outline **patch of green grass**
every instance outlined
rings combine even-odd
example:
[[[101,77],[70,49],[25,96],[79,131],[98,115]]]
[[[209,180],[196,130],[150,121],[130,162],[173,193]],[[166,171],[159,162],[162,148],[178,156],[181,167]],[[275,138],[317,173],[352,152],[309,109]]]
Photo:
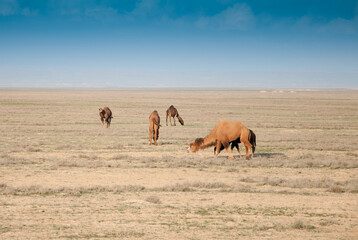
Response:
[[[7,227],[3,226],[0,226],[0,233],[4,233],[12,231],[11,230],[11,228],[6,226]]]
[[[198,210],[194,213],[197,214],[202,215],[202,216],[206,215],[210,215],[210,213],[208,209],[206,209],[202,208]]]
[[[160,224],[160,225],[164,225],[170,227],[175,226],[179,226],[181,225],[177,222],[163,222],[161,223]]]

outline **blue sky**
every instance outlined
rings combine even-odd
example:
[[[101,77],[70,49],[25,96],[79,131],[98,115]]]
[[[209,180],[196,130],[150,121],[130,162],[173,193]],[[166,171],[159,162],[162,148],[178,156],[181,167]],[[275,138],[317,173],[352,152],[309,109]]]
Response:
[[[358,0],[249,0],[245,1],[227,0],[208,0],[204,1],[186,0],[120,0],[116,1],[104,0],[0,0],[0,87],[118,87],[122,88],[175,87],[210,87],[233,88],[247,87],[318,88],[324,87],[337,88],[358,88]]]

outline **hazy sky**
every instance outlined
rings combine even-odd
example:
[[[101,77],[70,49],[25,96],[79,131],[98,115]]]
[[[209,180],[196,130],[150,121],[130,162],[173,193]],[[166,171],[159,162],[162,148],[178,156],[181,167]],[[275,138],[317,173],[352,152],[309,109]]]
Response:
[[[228,0],[118,0],[0,0],[0,87],[186,87],[275,87],[292,88],[329,87],[358,88],[358,0],[248,0],[244,1]]]

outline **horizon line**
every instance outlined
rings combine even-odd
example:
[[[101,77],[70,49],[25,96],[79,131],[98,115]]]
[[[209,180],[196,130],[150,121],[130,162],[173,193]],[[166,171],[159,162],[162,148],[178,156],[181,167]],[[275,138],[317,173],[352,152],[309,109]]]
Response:
[[[242,90],[251,91],[256,91],[260,90],[262,91],[267,90],[271,91],[278,90],[283,90],[290,91],[288,90],[303,91],[308,91],[313,90],[317,91],[322,90],[332,90],[343,91],[341,90],[357,91],[358,88],[354,87],[231,87],[233,88],[227,87],[219,87],[221,88],[213,87],[0,87],[0,91],[9,90],[69,90],[130,90],[128,91],[135,90],[139,91],[158,90],[174,90],[187,91],[204,90],[211,91],[215,90],[220,91],[238,91]]]

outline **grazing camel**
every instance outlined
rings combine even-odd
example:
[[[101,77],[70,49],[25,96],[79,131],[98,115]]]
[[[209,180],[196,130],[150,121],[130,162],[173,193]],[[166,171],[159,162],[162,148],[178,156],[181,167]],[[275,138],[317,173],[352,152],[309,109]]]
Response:
[[[254,146],[249,142],[253,142],[253,137],[248,128],[244,126],[241,122],[232,122],[221,120],[208,135],[204,138],[198,138],[194,141],[190,143],[189,148],[190,152],[195,152],[200,149],[204,149],[212,146],[216,146],[215,158],[218,155],[222,144],[228,153],[230,159],[234,159],[230,148],[229,147],[230,143],[240,138],[240,142],[244,143],[246,151],[246,159],[249,159],[250,155],[250,149]],[[253,159],[253,153],[250,158]]]
[[[256,144],[256,136],[254,132],[250,129],[249,129],[251,136],[251,138],[249,135],[249,140],[252,147],[252,156],[254,155]],[[239,155],[240,159],[241,158],[241,154],[239,146],[239,143],[241,143],[240,138],[237,138],[237,139],[231,142],[230,141],[231,146],[231,150],[233,150],[235,146],[237,148]],[[219,152],[225,148],[223,147],[225,146],[221,145]],[[214,155],[216,151],[216,147],[214,147]]]
[[[104,109],[100,108],[99,109],[99,115],[101,119],[102,125],[102,129],[105,121],[106,123],[106,128],[108,128],[109,127],[111,123],[111,119],[113,118],[111,110],[107,107],[102,108]]]
[[[166,114],[166,124],[168,127],[168,115],[169,117],[171,126],[172,126],[171,119],[172,117],[174,121],[174,126],[176,126],[175,119],[176,116],[181,124],[182,125],[184,125],[184,121],[180,116],[176,108],[172,105],[167,109]]]
[[[155,109],[155,111],[153,111],[149,117],[149,145],[153,144],[152,143],[152,139],[154,140],[154,144],[158,146],[157,141],[159,137],[159,129],[161,125],[160,124],[160,118],[158,113]]]

